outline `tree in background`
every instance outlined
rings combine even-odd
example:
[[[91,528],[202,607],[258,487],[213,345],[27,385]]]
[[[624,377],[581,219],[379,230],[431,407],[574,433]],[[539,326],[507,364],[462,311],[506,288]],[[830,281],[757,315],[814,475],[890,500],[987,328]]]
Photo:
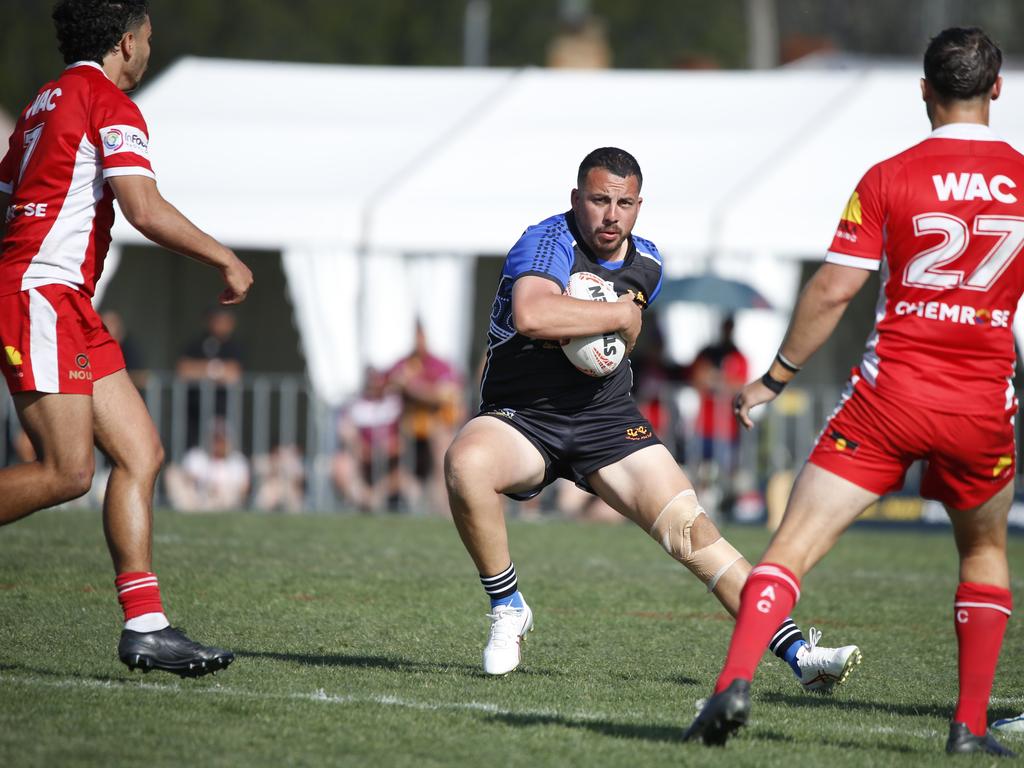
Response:
[[[183,55],[304,62],[394,65],[461,66],[465,0],[262,0],[150,0],[152,16],[159,21],[159,42],[151,64],[151,78]],[[1012,53],[1024,43],[1023,9],[1013,0],[913,0],[897,3],[887,0],[775,0],[780,40],[797,51],[827,45],[843,50],[879,55],[915,55],[930,34],[950,24],[983,26],[995,30],[1003,49]],[[642,3],[624,3],[619,0],[589,0],[589,11],[605,23],[614,66],[623,68],[744,67],[747,61],[746,0],[646,0]],[[21,111],[39,83],[56,75],[62,65],[54,50],[49,0],[0,0],[0,106],[13,113]],[[494,67],[543,66],[549,44],[562,28],[560,0],[491,0],[488,62]]]

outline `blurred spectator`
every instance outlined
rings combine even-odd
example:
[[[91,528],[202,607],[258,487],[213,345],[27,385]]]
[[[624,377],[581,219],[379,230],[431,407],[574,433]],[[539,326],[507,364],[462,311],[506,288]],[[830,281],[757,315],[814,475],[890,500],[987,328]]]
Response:
[[[666,360],[663,335],[657,321],[647,326],[631,356],[630,363],[633,370],[633,396],[641,413],[652,425],[657,435],[680,463],[684,461],[685,440],[679,433],[680,417],[674,397],[677,387],[689,377],[689,368]]]
[[[402,401],[398,394],[387,391],[387,379],[383,372],[368,367],[365,374],[363,391],[341,410],[338,422],[339,451],[335,457],[332,470],[335,487],[340,495],[363,511],[380,510],[385,504],[393,509],[402,502],[403,478],[401,464],[401,442],[399,428],[402,411]]]
[[[295,514],[302,510],[304,499],[305,467],[299,447],[293,444],[282,444],[275,447],[269,454],[254,457],[253,464],[255,483],[254,506],[261,511],[281,511]]]
[[[556,484],[556,508],[557,512],[572,519],[588,522],[595,522],[619,524],[627,520],[599,497],[583,490],[568,480],[559,480]]]
[[[729,315],[721,323],[719,340],[700,350],[691,367],[691,382],[701,397],[697,421],[697,433],[700,440],[702,466],[698,474],[701,484],[714,485],[713,492],[703,491],[702,502],[706,509],[713,510],[717,505],[717,497],[722,496],[723,507],[727,507],[735,490],[731,487],[733,474],[737,467],[739,444],[739,426],[734,416],[732,404],[735,396],[748,380],[748,365],[746,359],[733,341],[734,319]],[[716,482],[720,478],[725,482]]]
[[[128,332],[122,317],[116,310],[108,309],[101,313],[100,318],[110,334],[118,344],[125,360],[126,371],[137,387],[141,388],[145,386],[147,374],[140,349]]]
[[[605,22],[597,18],[584,15],[577,17],[564,19],[560,33],[549,43],[547,51],[547,66],[554,68],[587,69],[608,69],[612,63],[612,50],[609,42]]]
[[[206,311],[206,331],[187,345],[177,363],[176,371],[179,378],[189,383],[187,400],[188,418],[186,441],[189,446],[198,444],[200,420],[205,416],[224,416],[227,411],[227,386],[240,383],[243,371],[243,350],[235,338],[236,316],[230,308],[218,305]],[[203,390],[204,385],[212,388],[212,413],[202,414]]]
[[[207,441],[208,448],[195,447],[186,452],[180,466],[173,464],[167,466],[164,477],[168,497],[173,508],[182,511],[206,511],[236,509],[245,506],[250,486],[250,471],[247,458],[233,448],[227,424],[218,417],[212,422]]]
[[[412,443],[412,466],[414,476],[422,487],[415,489],[419,497],[425,487],[431,508],[440,513],[447,513],[448,508],[442,470],[444,453],[454,437],[456,430],[464,420],[463,387],[461,376],[452,366],[429,352],[425,332],[421,323],[417,322],[415,332],[415,345],[412,353],[395,364],[388,374],[388,385],[401,395],[403,402],[402,428],[405,435]]]

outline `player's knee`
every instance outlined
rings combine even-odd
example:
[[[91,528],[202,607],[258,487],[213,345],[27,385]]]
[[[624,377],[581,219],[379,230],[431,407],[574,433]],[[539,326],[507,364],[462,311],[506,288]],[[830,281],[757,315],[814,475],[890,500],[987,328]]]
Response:
[[[134,441],[132,445],[111,456],[114,465],[126,471],[133,477],[146,478],[155,478],[162,466],[165,458],[164,448],[155,430],[146,439]]]
[[[149,445],[142,460],[143,467],[142,468],[145,473],[154,477],[158,474],[165,460],[165,451],[163,445],[158,436],[154,436],[154,438]]]
[[[53,484],[57,488],[59,496],[64,500],[70,500],[85,495],[90,490],[95,470],[95,463],[91,452],[86,456],[62,462],[52,468],[54,479]]]
[[[668,554],[685,566],[707,586],[709,591],[713,591],[719,580],[732,566],[743,559],[742,555],[723,538],[719,536],[709,544],[695,548],[693,540],[693,526],[701,516],[706,516],[692,489],[687,489],[671,499],[660,512],[648,534],[661,544]]]
[[[477,485],[487,481],[489,467],[493,464],[493,458],[483,447],[472,442],[462,442],[456,441],[449,448],[445,455],[444,465],[446,485],[450,494],[460,496],[464,495]]]

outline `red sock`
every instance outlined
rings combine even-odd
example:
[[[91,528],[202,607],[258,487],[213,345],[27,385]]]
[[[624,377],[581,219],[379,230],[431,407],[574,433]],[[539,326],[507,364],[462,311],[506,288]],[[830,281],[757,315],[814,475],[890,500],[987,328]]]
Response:
[[[125,621],[150,613],[163,613],[163,609],[157,577],[151,572],[129,572],[120,574],[115,579],[119,601],[123,610]]]
[[[741,603],[725,664],[715,688],[715,693],[722,691],[736,678],[752,680],[756,668],[770,640],[784,618],[788,616],[800,595],[799,582],[793,573],[782,566],[763,562],[751,570],[741,593]]]
[[[983,736],[987,730],[987,710],[996,666],[1006,626],[1013,605],[1010,590],[987,584],[964,582],[959,585],[955,598],[955,623],[959,655],[959,695],[953,721],[965,723],[974,735]]]

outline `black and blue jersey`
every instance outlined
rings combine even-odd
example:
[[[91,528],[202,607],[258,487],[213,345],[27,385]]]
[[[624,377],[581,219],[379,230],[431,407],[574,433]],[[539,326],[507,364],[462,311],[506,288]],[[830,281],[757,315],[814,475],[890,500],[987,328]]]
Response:
[[[629,394],[632,376],[628,360],[609,376],[602,378],[591,377],[577,370],[563,353],[557,342],[530,338],[516,332],[512,309],[512,289],[516,280],[525,276],[539,276],[552,280],[564,291],[572,273],[591,272],[612,283],[618,295],[633,290],[642,305],[647,306],[656,299],[662,285],[662,259],[654,243],[634,235],[630,235],[627,255],[622,261],[606,262],[598,259],[583,241],[571,211],[553,216],[527,229],[506,257],[491,313],[486,364],[481,385],[482,411],[506,408],[530,408],[559,411],[576,409]]]

